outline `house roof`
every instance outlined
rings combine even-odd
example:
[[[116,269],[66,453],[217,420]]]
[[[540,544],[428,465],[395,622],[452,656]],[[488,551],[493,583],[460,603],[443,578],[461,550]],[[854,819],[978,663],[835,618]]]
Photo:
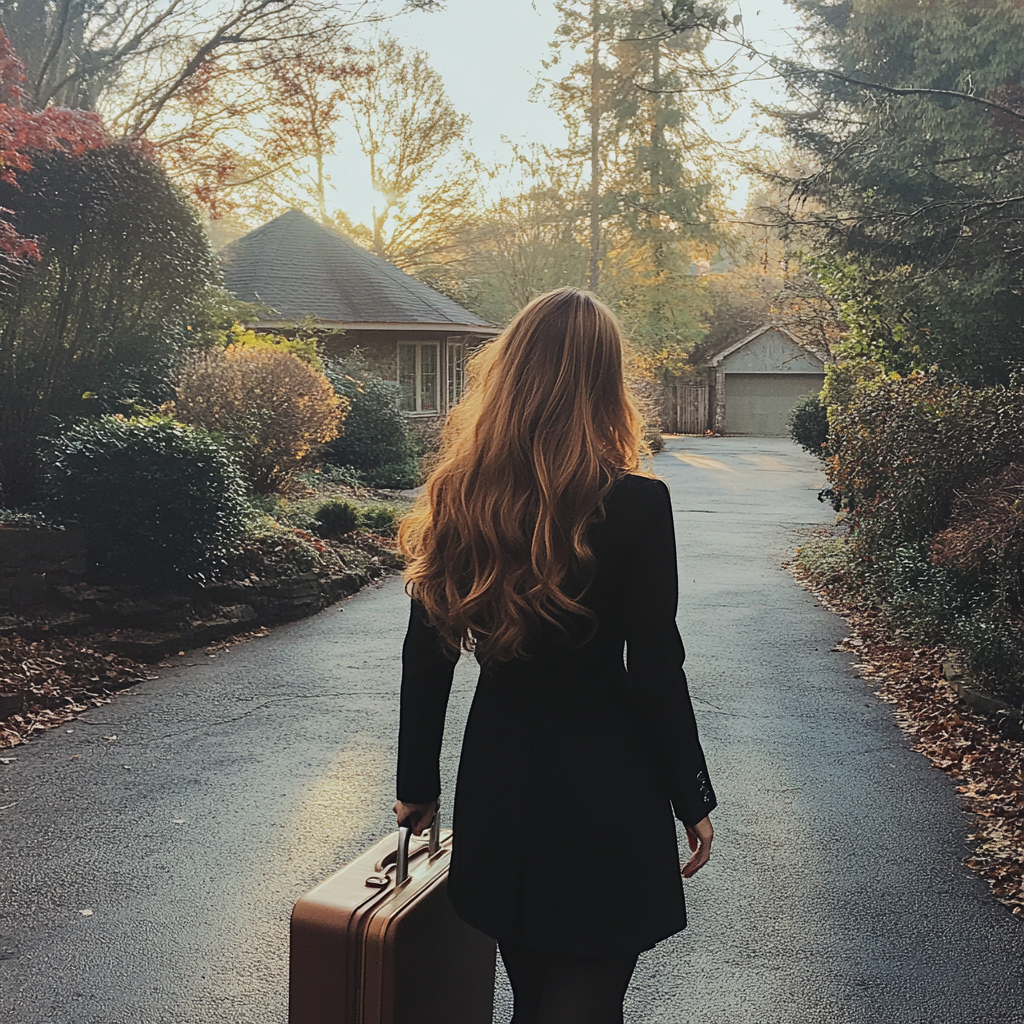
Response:
[[[719,352],[711,359],[708,365],[716,367],[726,358],[768,332],[775,332],[784,336],[808,355],[824,364],[825,360],[822,353],[811,348],[802,342],[790,331],[783,327],[770,324],[760,326],[738,341]]]
[[[326,327],[386,330],[452,330],[482,334],[497,333],[495,328],[458,304],[380,257],[369,253],[338,232],[322,226],[303,213],[293,209],[226,245],[220,254],[226,288],[240,300],[262,304],[274,311],[260,320],[263,325],[288,326],[312,315]]]

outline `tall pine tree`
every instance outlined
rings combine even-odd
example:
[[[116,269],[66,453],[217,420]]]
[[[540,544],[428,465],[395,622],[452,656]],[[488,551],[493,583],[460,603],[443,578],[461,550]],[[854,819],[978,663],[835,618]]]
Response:
[[[710,67],[703,52],[723,17],[719,5],[649,0],[561,0],[555,5],[562,18],[546,70],[561,75],[549,82],[551,102],[566,124],[569,142],[559,155],[564,161],[586,163],[588,227],[588,286],[616,305],[634,339],[661,365],[676,365],[700,333],[701,298],[693,260],[714,247],[717,238],[711,225],[722,205],[701,113],[708,109],[709,96],[721,99],[722,68]]]

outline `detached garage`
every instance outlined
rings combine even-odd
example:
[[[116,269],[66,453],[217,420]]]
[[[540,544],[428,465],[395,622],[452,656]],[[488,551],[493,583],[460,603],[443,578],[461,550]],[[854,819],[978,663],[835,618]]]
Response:
[[[761,327],[716,356],[709,365],[715,369],[715,408],[714,419],[716,432],[735,435],[784,436],[788,433],[787,417],[797,400],[809,393],[820,391],[824,381],[824,361],[820,356],[801,345],[789,331],[776,327]]]

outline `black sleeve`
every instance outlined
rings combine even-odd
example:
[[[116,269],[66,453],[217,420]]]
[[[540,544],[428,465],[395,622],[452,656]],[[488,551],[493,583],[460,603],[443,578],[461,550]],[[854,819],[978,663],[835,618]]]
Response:
[[[445,653],[438,631],[428,623],[421,604],[413,600],[408,628],[402,651],[402,672],[397,782],[397,799],[407,803],[426,804],[438,798],[440,791],[439,760],[447,708],[456,662]]]
[[[682,666],[685,654],[676,623],[678,589],[674,526],[669,491],[663,481],[649,481],[637,499],[637,513],[627,527],[630,539],[626,547],[624,608],[628,676],[639,716],[669,789],[676,817],[690,827],[705,817],[717,804],[698,735],[696,722]]]

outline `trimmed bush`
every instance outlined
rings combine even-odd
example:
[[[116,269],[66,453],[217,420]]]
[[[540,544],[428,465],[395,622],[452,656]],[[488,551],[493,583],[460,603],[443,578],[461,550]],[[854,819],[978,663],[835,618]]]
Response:
[[[397,535],[398,525],[403,513],[399,510],[391,506],[383,504],[373,504],[363,508],[360,513],[360,525],[367,531],[389,537]]]
[[[382,379],[370,371],[358,351],[345,360],[329,362],[324,370],[340,398],[350,405],[343,432],[326,447],[325,456],[333,465],[354,467],[368,485],[402,489],[415,486],[419,473],[416,444],[410,435],[404,418],[398,408],[398,384]]]
[[[811,393],[798,400],[788,416],[788,427],[791,438],[806,451],[821,459],[825,459],[827,454],[826,448],[829,426],[827,411],[818,393]]]
[[[342,500],[332,500],[326,502],[317,509],[313,516],[316,532],[323,537],[334,537],[348,534],[356,530],[359,524],[360,515],[357,509],[350,502]]]
[[[217,431],[232,445],[254,490],[267,494],[285,486],[295,471],[319,455],[322,445],[336,438],[348,407],[324,375],[293,354],[273,345],[230,345],[224,350],[210,350],[188,359],[180,375],[174,412],[182,421]]]
[[[208,580],[227,564],[233,542],[243,529],[247,512],[242,478],[228,450],[210,434],[162,417],[137,419],[109,416],[80,422],[46,445],[47,485],[51,506],[63,521],[80,525],[86,532],[91,565],[101,576],[144,583],[179,579]]]

